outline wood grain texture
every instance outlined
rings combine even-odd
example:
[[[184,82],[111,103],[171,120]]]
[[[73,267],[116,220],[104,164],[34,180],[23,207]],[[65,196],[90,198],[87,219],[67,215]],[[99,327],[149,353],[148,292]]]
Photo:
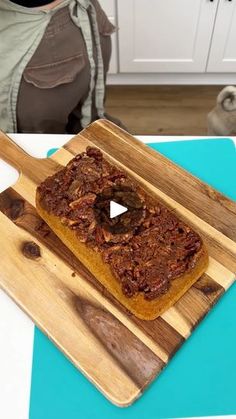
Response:
[[[0,249],[1,266],[0,285],[80,370],[114,403],[120,406],[127,406],[139,397],[146,386],[157,376],[193,330],[234,281],[236,268],[235,221],[235,203],[219,194],[157,153],[151,152],[144,146],[111,124],[99,121],[73,139],[49,159],[37,160],[30,157],[12,143],[4,135],[0,135],[0,156],[22,172],[17,184],[0,194],[0,232],[3,245]],[[85,150],[87,145],[98,145],[109,160],[123,167],[127,165],[128,172],[148,190],[164,203],[173,209],[202,235],[211,256],[208,270],[177,303],[154,321],[143,321],[134,317],[113,297],[106,290],[42,221],[35,210],[35,190],[38,182],[64,165],[76,154]],[[34,242],[40,249],[41,257],[30,259],[22,253],[22,247],[29,242]],[[174,189],[175,185],[179,192],[179,197]]]
[[[25,176],[33,182],[37,184],[41,183],[44,178],[54,173],[60,169],[60,165],[49,159],[37,159],[32,157],[26,153],[7,136],[0,131],[0,155],[2,159],[14,167],[20,172],[21,176]]]
[[[139,396],[142,390],[163,368],[164,364],[152,351],[114,317],[109,313],[110,324],[112,320],[119,330],[113,338],[113,328],[109,328],[106,332],[113,343],[119,338],[120,342],[128,341],[126,359],[122,360],[121,354],[118,358],[118,349],[112,352],[109,340],[105,346],[104,338],[94,334],[88,324],[88,318],[85,322],[83,316],[79,315],[78,306],[87,305],[89,310],[104,310],[94,296],[94,293],[84,287],[79,276],[72,276],[72,270],[66,267],[62,261],[43,245],[35,241],[40,247],[42,255],[41,259],[36,261],[25,258],[22,254],[22,243],[31,241],[31,235],[19,230],[13,223],[0,213],[0,233],[5,245],[1,252],[4,259],[4,277],[1,271],[1,286],[21,307],[25,311],[53,342],[59,346],[64,353],[108,398],[116,404],[126,406]],[[140,368],[138,364],[132,364],[132,378],[127,371],[127,364],[139,350],[143,354],[139,356],[147,366],[146,372],[140,375]],[[14,253],[14,263],[11,262]],[[11,240],[8,240],[10,234]]]
[[[92,334],[96,336],[102,344],[109,352],[132,380],[141,390],[156,376],[156,374],[164,365],[146,346],[142,344],[140,340],[136,338],[134,334],[130,333],[126,327],[121,325],[119,321],[109,312],[86,301],[78,299],[76,303],[78,312],[84,322],[88,327]]]
[[[140,135],[166,135],[207,136],[207,115],[215,106],[217,96],[222,88],[221,86],[204,86],[182,85],[178,86],[170,85],[136,85],[132,86],[124,85],[107,86],[106,103],[106,109],[109,114],[120,119],[130,133]]]

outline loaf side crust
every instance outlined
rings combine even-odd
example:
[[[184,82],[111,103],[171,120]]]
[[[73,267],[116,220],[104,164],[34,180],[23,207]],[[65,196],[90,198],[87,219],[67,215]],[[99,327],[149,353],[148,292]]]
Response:
[[[36,208],[40,216],[49,226],[61,240],[106,289],[124,306],[133,314],[140,319],[145,320],[153,320],[165,312],[169,308],[177,302],[202,275],[206,271],[209,261],[208,254],[205,246],[203,245],[198,253],[198,259],[194,268],[190,271],[172,281],[170,289],[164,294],[151,301],[145,299],[142,293],[138,293],[132,297],[128,298],[123,294],[120,283],[113,274],[108,264],[103,261],[101,254],[79,241],[75,231],[62,224],[60,218],[47,212],[41,205],[39,192],[37,190],[36,195]]]

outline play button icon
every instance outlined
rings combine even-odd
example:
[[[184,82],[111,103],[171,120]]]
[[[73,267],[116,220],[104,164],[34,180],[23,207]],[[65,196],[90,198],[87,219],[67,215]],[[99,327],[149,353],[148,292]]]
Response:
[[[101,193],[97,195],[93,208],[97,224],[114,235],[115,234],[122,234],[134,230],[140,223],[144,215],[144,211],[143,203],[136,191],[131,187],[122,185],[116,185],[106,189]]]
[[[114,201],[110,201],[110,218],[112,219],[128,211],[128,208]]]

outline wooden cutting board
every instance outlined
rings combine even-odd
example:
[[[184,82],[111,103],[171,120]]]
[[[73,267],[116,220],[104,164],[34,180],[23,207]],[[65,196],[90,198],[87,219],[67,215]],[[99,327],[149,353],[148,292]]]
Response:
[[[236,204],[212,188],[191,175],[114,125],[106,121],[98,121],[75,137],[49,159],[35,159],[26,154],[5,135],[0,134],[0,157],[20,171],[19,181],[12,187],[0,194],[0,235],[1,239],[0,256],[1,265],[0,280],[1,287],[33,320],[36,324],[109,400],[120,406],[127,406],[140,396],[146,387],[161,371],[207,313],[235,280],[236,264]],[[200,233],[208,248],[210,259],[209,269],[192,288],[170,309],[154,321],[143,321],[136,318],[128,312],[112,297],[59,240],[40,219],[35,210],[35,188],[41,181],[64,165],[76,154],[85,150],[88,145],[96,145],[112,161],[129,171],[141,184],[174,209],[189,224]],[[40,246],[41,257],[35,257],[34,253],[25,253],[27,242],[33,242]]]

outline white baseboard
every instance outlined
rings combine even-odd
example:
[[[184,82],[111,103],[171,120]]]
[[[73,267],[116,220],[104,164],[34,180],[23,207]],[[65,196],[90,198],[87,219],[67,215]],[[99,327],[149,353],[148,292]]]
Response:
[[[171,73],[167,74],[161,73],[120,73],[116,74],[109,74],[107,81],[108,85],[232,85],[236,85],[236,73],[207,73],[202,74],[196,73]]]

